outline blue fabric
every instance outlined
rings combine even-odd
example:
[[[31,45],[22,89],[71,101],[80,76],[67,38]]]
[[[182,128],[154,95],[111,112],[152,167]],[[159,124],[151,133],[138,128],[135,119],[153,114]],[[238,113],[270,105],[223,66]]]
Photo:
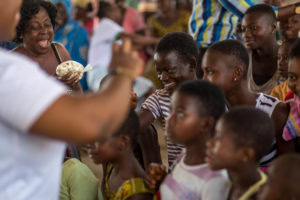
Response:
[[[69,21],[64,28],[60,29],[56,31],[54,37],[54,41],[62,43],[68,51],[72,59],[73,60],[78,62],[85,66],[87,65],[87,59],[89,44],[88,33],[78,22],[74,21]],[[81,84],[84,91],[88,90],[86,82],[86,77],[85,75],[81,81]]]
[[[73,60],[78,62],[85,66],[87,65],[87,59],[89,44],[89,38],[87,30],[83,27],[76,21],[71,18],[72,8],[71,4],[69,0],[53,0],[53,2],[60,2],[64,3],[67,11],[68,19],[66,25],[62,28],[58,30],[55,31],[54,37],[54,41],[58,42],[63,44],[68,51],[72,59]],[[80,82],[83,89],[85,91],[88,89],[86,81],[86,76],[85,74]]]
[[[52,0],[52,4],[53,2],[54,4],[58,2],[60,2],[64,3],[67,13],[68,19],[70,22],[72,19],[73,14],[72,10],[73,12],[72,4],[70,0]]]

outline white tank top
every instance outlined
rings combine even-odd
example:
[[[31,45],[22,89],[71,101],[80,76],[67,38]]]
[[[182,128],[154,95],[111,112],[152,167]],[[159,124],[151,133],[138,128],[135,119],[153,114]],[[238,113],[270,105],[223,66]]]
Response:
[[[276,71],[271,79],[264,84],[262,85],[257,85],[254,80],[253,77],[253,71],[252,54],[252,50],[249,54],[250,64],[249,62],[249,67],[247,75],[247,79],[248,87],[249,91],[254,92],[252,93],[262,92],[266,94],[270,94],[273,88],[279,84],[280,75],[279,75],[278,71]]]
[[[271,117],[275,108],[280,101],[276,98],[262,93],[260,93],[258,98],[256,100],[256,108],[261,110],[265,112]],[[277,143],[275,137],[273,142],[272,147],[268,153],[260,160],[260,166],[268,166],[272,160],[276,157],[277,153]]]

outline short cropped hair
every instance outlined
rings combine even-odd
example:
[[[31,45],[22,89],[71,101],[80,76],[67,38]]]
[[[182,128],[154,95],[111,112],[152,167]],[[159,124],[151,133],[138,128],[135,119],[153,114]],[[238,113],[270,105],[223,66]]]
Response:
[[[51,1],[45,0],[24,0],[22,4],[20,12],[21,16],[21,18],[16,28],[16,37],[13,41],[17,43],[22,43],[23,41],[21,37],[21,36],[24,32],[26,30],[28,21],[35,15],[38,13],[41,7],[45,9],[47,12],[51,21],[51,23],[54,30],[56,23],[57,22],[55,22],[57,10],[55,6]]]
[[[97,13],[97,17],[99,17],[101,19],[107,16],[107,12],[109,11],[109,8],[111,8],[112,4],[106,1],[102,0],[98,3],[101,3],[98,5],[100,5]]]
[[[237,147],[252,147],[255,151],[257,162],[271,149],[273,141],[275,136],[275,132],[272,120],[268,115],[268,114],[262,111],[252,107],[246,106],[234,108],[224,115],[221,119],[224,125],[230,134],[232,134],[233,142]]]
[[[156,47],[155,51],[158,52],[168,52],[175,51],[178,56],[182,59],[186,61],[191,61],[189,60],[193,59],[195,60],[197,65],[199,53],[198,47],[196,43],[192,37],[188,33],[182,32],[173,32],[166,34],[159,42]]]
[[[180,85],[176,90],[178,93],[188,95],[195,99],[200,103],[196,106],[202,106],[200,107],[202,108],[198,107],[199,115],[202,116],[200,115],[212,116],[216,122],[225,111],[225,97],[220,87],[211,83],[207,81],[201,80],[195,80],[191,81],[187,81]]]
[[[256,5],[255,5],[247,9],[247,11],[246,11],[244,16],[250,14],[257,14],[267,16],[270,18],[271,22],[276,22],[277,20],[276,14],[272,7],[270,5],[264,4],[258,4]]]
[[[129,136],[130,139],[132,144],[132,148],[133,148],[137,145],[138,141],[138,138],[140,127],[139,119],[137,115],[134,110],[130,110],[126,119],[123,123],[119,130],[112,135],[115,137],[123,135]]]
[[[293,44],[291,48],[291,50],[289,56],[290,59],[296,59],[294,58],[299,59],[300,59],[300,39],[297,39]]]
[[[249,57],[247,49],[244,46],[240,41],[236,40],[223,40],[225,41],[221,41],[214,44],[208,48],[208,51],[211,50],[217,51],[225,55],[229,56],[233,56],[236,63],[235,64],[241,65],[244,69],[245,70],[244,77],[245,79],[247,76],[247,75],[249,64]]]

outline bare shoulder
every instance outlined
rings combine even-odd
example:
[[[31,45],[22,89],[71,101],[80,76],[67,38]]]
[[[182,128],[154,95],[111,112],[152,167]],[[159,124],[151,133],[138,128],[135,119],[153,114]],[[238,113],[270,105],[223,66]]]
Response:
[[[60,56],[61,56],[62,62],[69,60],[71,60],[71,59],[70,55],[68,51],[61,43],[56,43],[56,42],[54,43],[57,50]]]
[[[11,50],[13,52],[15,52],[19,53],[24,54],[25,49],[23,45],[22,45],[20,46],[19,46]]]

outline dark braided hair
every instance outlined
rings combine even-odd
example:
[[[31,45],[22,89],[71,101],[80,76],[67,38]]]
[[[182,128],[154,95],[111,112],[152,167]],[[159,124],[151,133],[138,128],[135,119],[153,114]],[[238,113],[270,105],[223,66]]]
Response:
[[[21,17],[20,21],[16,28],[16,37],[14,40],[14,42],[18,43],[22,43],[23,41],[21,37],[22,34],[26,29],[27,24],[30,19],[39,12],[40,8],[43,7],[47,12],[51,21],[51,23],[53,27],[54,30],[56,22],[55,24],[56,15],[57,11],[55,5],[49,1],[45,0],[24,0],[20,11]]]

